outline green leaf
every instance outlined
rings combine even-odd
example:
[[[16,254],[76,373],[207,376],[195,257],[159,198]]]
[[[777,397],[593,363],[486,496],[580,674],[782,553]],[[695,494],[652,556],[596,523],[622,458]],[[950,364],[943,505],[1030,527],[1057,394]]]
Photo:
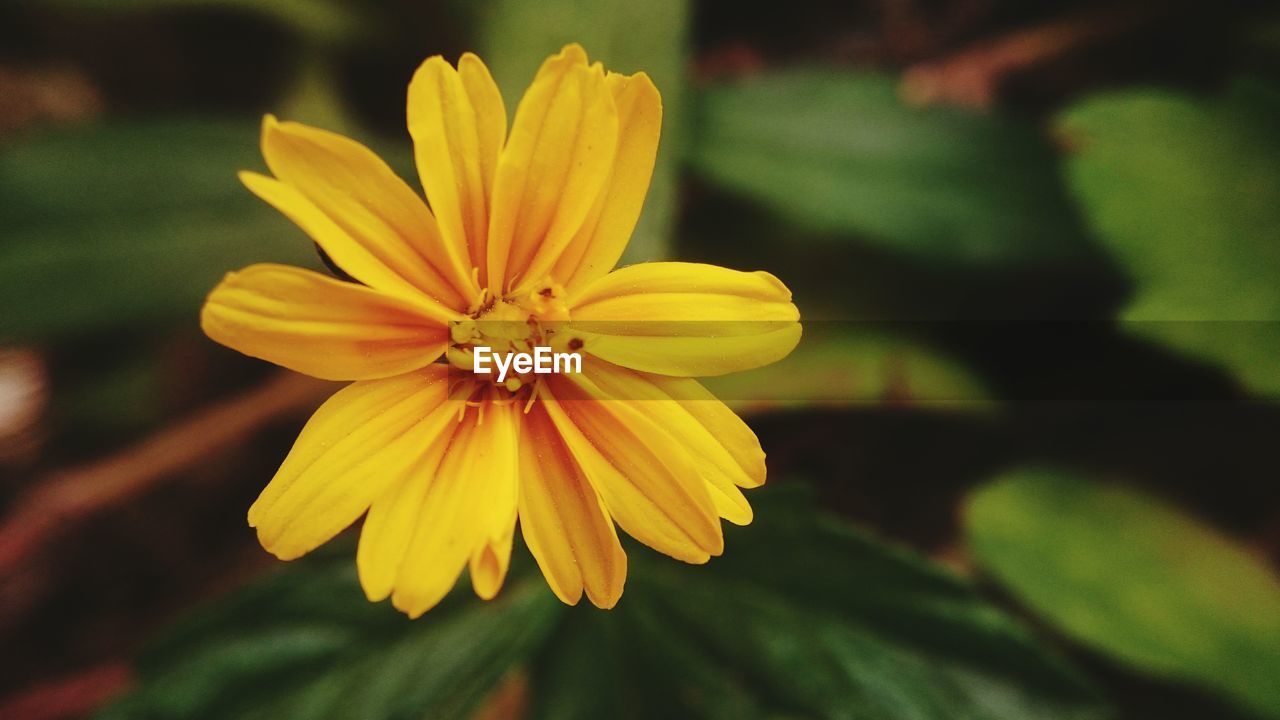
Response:
[[[6,230],[0,252],[0,339],[11,342],[48,340],[90,332],[175,322],[195,323],[201,300],[225,273],[254,262],[278,262],[316,266],[313,245],[282,216],[244,190],[236,176],[237,170],[259,167],[256,123],[185,120],[159,120],[81,127],[13,141],[0,156],[0,222]]]
[[[1131,490],[1099,484],[1066,473],[1043,470],[1024,470],[1010,473],[977,492],[967,504],[968,540],[979,562],[1023,602],[1071,637],[1149,673],[1192,682],[1217,690],[1262,713],[1280,718],[1280,683],[1275,682],[1280,663],[1280,580],[1245,550],[1177,510]]]
[[[280,109],[276,114],[291,121],[299,122],[350,137],[359,137],[362,133],[362,129],[338,91],[339,83],[331,60],[324,53],[311,50],[303,57],[299,73],[292,86],[280,103]]]
[[[806,324],[804,338],[788,358],[760,369],[702,380],[703,384],[737,411],[746,413],[798,407],[841,407],[883,404],[945,408],[990,408],[994,401],[977,377],[957,361],[923,343],[869,323],[852,325],[817,322]]]
[[[309,559],[196,616],[155,643],[140,661],[141,688],[102,712],[101,718],[274,719],[307,720],[311,718],[416,718],[459,718],[469,718],[504,676],[547,638],[561,607],[537,577],[511,582],[499,599],[489,603],[467,602],[453,596],[422,620],[410,621],[385,604],[367,603],[357,583],[349,546],[340,543],[342,552]]]
[[[683,566],[640,551],[631,552],[627,594],[611,613],[576,610],[557,639],[534,663],[535,718],[593,717],[607,707],[623,717],[718,717],[929,718],[1095,718],[1109,715],[1084,684],[1013,621],[979,598],[965,583],[904,552],[887,548],[839,521],[816,513],[795,486],[752,493],[757,521],[745,528],[726,528],[726,553],[705,566]]]
[[[541,63],[567,43],[578,42],[585,48],[591,61],[602,61],[607,70],[628,74],[644,70],[653,80],[663,98],[663,128],[657,161],[644,209],[622,262],[657,260],[668,255],[675,219],[678,165],[685,149],[685,116],[687,48],[690,17],[689,0],[655,0],[647,3],[623,0],[500,0],[488,5],[481,41],[482,55],[503,92],[509,114],[513,112]]]
[[[363,21],[348,8],[331,0],[41,0],[37,3],[32,0],[24,0],[30,4],[84,12],[139,12],[190,9],[224,8],[255,13],[280,23],[305,37],[322,42],[336,42],[349,40],[364,32]]]
[[[808,230],[852,236],[925,260],[979,264],[1054,262],[1083,258],[1089,250],[1060,184],[1053,152],[1031,128],[1003,118],[947,108],[920,109],[907,106],[900,100],[892,77],[815,69],[772,73],[712,87],[697,97],[691,157],[694,169],[707,179],[762,203],[786,219]]]
[[[1130,330],[1233,370],[1247,387],[1265,393],[1280,394],[1280,285],[1280,144],[1280,95],[1243,82],[1223,98],[1204,99],[1158,90],[1133,90],[1094,97],[1067,111],[1059,121],[1060,130],[1074,150],[1067,168],[1068,178],[1100,240],[1134,279],[1137,291],[1121,317]]]
[[[467,717],[514,671],[528,674],[530,715],[541,718],[806,716],[834,718],[1012,720],[1108,717],[1091,690],[1023,628],[977,596],[966,583],[815,512],[807,494],[792,486],[752,493],[758,516],[752,527],[726,529],[726,554],[704,566],[685,565],[632,544],[626,593],[616,609],[565,608],[552,595],[520,547],[504,592],[492,602],[476,601],[465,578],[445,602],[417,621],[408,621],[387,605],[367,603],[356,581],[349,543],[339,542],[197,614],[151,643],[139,662],[140,687],[103,713],[102,719],[240,719],[357,717],[363,720]]]

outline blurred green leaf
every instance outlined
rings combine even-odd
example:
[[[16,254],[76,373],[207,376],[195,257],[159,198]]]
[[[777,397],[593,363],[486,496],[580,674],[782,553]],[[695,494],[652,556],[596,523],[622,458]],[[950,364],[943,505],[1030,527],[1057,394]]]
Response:
[[[762,75],[712,87],[697,97],[691,154],[693,167],[705,178],[758,201],[804,229],[852,236],[930,261],[987,264],[1064,261],[1085,257],[1088,248],[1061,186],[1053,152],[1031,128],[1002,118],[946,108],[921,109],[907,106],[899,99],[894,79],[882,75],[800,70]]]
[[[1280,717],[1280,683],[1275,682],[1280,664],[1280,580],[1246,551],[1177,510],[1131,490],[1099,484],[1062,472],[1026,470],[1010,473],[976,493],[968,502],[967,523],[968,540],[978,560],[1032,609],[1076,639],[1150,673],[1192,682],[1229,694],[1243,704],[1272,717]]]
[[[530,703],[534,717],[757,717],[776,712],[835,718],[1010,720],[1107,717],[1107,712],[1076,675],[1043,650],[1027,631],[978,597],[965,583],[814,512],[808,494],[791,486],[752,493],[758,519],[751,527],[726,529],[726,554],[705,566],[689,567],[632,544],[628,588],[617,609],[566,608],[556,601],[520,547],[505,591],[493,602],[475,601],[465,578],[446,602],[417,621],[407,621],[387,605],[366,603],[354,574],[349,544],[340,542],[197,614],[152,643],[140,661],[140,687],[103,714],[102,718],[283,718],[358,717],[366,720],[467,717],[514,668],[530,672]]]
[[[658,158],[644,210],[622,262],[657,260],[668,255],[675,219],[678,165],[685,149],[685,112],[687,49],[690,15],[689,0],[654,0],[650,2],[628,2],[624,0],[500,0],[487,5],[481,41],[482,55],[503,92],[509,114],[513,112],[542,62],[566,44],[576,41],[584,46],[591,61],[602,61],[608,70],[622,73],[647,72],[662,95],[664,118]]]
[[[1088,688],[1057,660],[1043,651],[1027,631],[978,597],[967,584],[904,552],[888,548],[837,520],[815,513],[803,488],[786,486],[752,494],[757,520],[746,528],[726,528],[726,554],[701,568],[654,560],[648,555],[633,552],[627,595],[612,613],[576,612],[561,635],[534,663],[535,715],[540,718],[613,717],[793,717],[905,719],[1094,718],[1110,716]]]
[[[341,550],[310,558],[193,617],[156,642],[140,659],[141,688],[102,712],[100,718],[272,719],[306,720],[310,718],[417,718],[429,708],[431,718],[469,718],[501,678],[547,638],[560,605],[534,577],[511,583],[500,598],[490,603],[464,602],[453,596],[424,619],[412,622],[386,604],[369,604],[359,590],[348,545]]]
[[[0,156],[0,222],[6,230],[0,253],[0,339],[12,342],[45,340],[83,333],[169,322],[196,322],[199,304],[224,273],[254,262],[280,262],[316,266],[313,245],[289,222],[242,187],[236,177],[237,170],[261,167],[257,146],[258,129],[254,123],[158,120],[82,127],[12,141]]]
[[[977,377],[961,364],[925,344],[871,323],[847,326],[818,322],[806,324],[804,339],[785,360],[754,370],[701,380],[715,395],[740,412],[756,412],[792,407],[839,407],[880,404],[939,407],[989,407],[994,401]]]
[[[350,137],[358,137],[363,134],[359,125],[338,90],[339,83],[331,62],[321,52],[309,51],[301,62],[301,69],[291,88],[281,102],[279,111],[275,113],[282,118],[306,124]]]
[[[79,11],[102,12],[129,12],[175,10],[180,9],[225,8],[255,13],[279,22],[305,37],[322,42],[347,41],[364,31],[363,20],[346,5],[329,0],[37,0],[19,0],[34,5]]]
[[[1230,94],[1214,101],[1156,90],[1135,90],[1094,97],[1067,111],[1058,123],[1069,145],[1073,148],[1067,175],[1100,239],[1135,280],[1137,293],[1121,317],[1132,331],[1232,369],[1246,386],[1261,392],[1280,394],[1280,283],[1280,134],[1280,95],[1257,86],[1241,84]]]

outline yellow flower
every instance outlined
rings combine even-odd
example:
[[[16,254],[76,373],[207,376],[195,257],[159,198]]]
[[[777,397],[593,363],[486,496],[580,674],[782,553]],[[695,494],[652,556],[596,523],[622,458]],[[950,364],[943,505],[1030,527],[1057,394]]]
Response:
[[[739,488],[759,486],[765,479],[764,455],[752,430],[692,378],[738,371],[776,361],[792,351],[802,332],[789,290],[773,276],[692,263],[654,262],[613,270],[637,221],[653,168],[661,121],[660,95],[645,73],[625,77],[588,64],[583,48],[571,44],[544,63],[517,109],[509,134],[502,97],[482,61],[468,53],[453,67],[438,56],[424,62],[409,84],[407,118],[427,203],[367,148],[342,136],[266,117],[261,147],[273,177],[241,173],[248,188],[297,223],[355,283],[281,265],[255,265],[230,275],[209,294],[201,322],[208,336],[236,350],[318,378],[353,381],[319,408],[248,515],[264,548],[284,560],[301,557],[365,515],[357,553],[360,582],[372,602],[391,597],[394,606],[415,618],[442,600],[467,565],[476,594],[491,599],[503,585],[516,524],[556,596],[573,605],[584,592],[597,607],[612,607],[621,596],[627,565],[614,525],[658,551],[693,564],[723,552],[720,518],[746,525],[753,515]],[[518,374],[498,383],[495,375],[472,374],[472,350],[479,346],[508,350],[546,346],[582,355],[582,373]]]

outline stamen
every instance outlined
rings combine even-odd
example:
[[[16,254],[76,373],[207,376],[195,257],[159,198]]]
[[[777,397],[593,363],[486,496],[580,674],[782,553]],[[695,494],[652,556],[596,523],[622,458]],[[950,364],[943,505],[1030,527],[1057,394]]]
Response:
[[[529,414],[534,403],[539,394],[543,381],[541,378],[536,378],[534,383],[530,391],[528,399],[523,408],[523,414]]]

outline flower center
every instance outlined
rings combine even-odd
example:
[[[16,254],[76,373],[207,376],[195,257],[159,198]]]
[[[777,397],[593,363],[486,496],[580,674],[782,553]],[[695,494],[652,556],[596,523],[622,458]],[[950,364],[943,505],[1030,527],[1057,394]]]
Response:
[[[548,280],[526,294],[498,297],[487,289],[482,293],[482,301],[470,310],[468,318],[451,324],[447,361],[457,372],[457,390],[471,396],[498,391],[503,398],[527,394],[532,399],[538,376],[543,370],[514,362],[513,358],[546,356],[566,352],[575,342],[562,331],[569,315],[563,287]],[[496,364],[501,372],[477,372],[477,368],[491,368]]]

